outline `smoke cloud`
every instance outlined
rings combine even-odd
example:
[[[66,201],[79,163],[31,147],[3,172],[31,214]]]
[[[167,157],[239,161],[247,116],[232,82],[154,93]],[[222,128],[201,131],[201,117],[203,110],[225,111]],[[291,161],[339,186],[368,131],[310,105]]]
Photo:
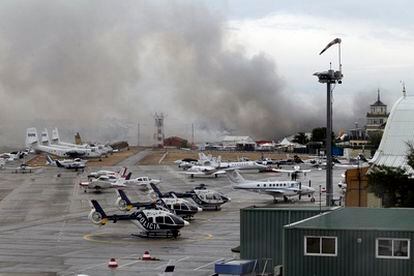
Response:
[[[324,112],[323,98],[306,103],[287,93],[285,82],[274,61],[263,53],[250,57],[244,54],[242,46],[231,50],[226,44],[226,20],[198,3],[182,1],[14,1],[3,1],[0,10],[0,122],[3,127],[1,143],[19,140],[23,145],[25,128],[33,124],[39,128],[59,126],[63,136],[73,135],[75,131],[85,131],[87,138],[105,140],[128,138],[133,144],[136,140],[137,122],[141,122],[141,134],[147,143],[151,140],[152,128],[152,114],[163,111],[166,115],[166,135],[180,135],[190,139],[191,123],[195,124],[197,140],[212,139],[221,133],[229,133],[252,136],[258,139],[273,138],[321,125]]]

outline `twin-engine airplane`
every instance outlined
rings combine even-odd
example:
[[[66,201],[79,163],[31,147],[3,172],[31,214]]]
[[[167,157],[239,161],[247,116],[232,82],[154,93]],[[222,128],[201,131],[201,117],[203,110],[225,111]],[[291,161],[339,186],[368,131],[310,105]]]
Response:
[[[273,196],[275,203],[278,198],[283,198],[284,202],[288,202],[293,196],[298,196],[300,200],[303,195],[307,195],[311,198],[311,202],[315,201],[314,195],[315,189],[309,186],[302,185],[301,182],[293,181],[284,181],[262,180],[247,180],[243,178],[237,170],[233,170],[226,173],[230,181],[233,185],[233,188],[236,189],[245,190],[258,193],[264,193]]]
[[[179,230],[190,223],[180,217],[166,211],[154,209],[141,209],[130,214],[117,214],[107,215],[96,200],[92,200],[90,201],[92,209],[88,217],[93,224],[100,225],[105,225],[108,221],[112,221],[113,223],[120,222],[129,222],[135,224],[141,231],[136,235],[142,237],[170,237],[177,238],[179,235]]]

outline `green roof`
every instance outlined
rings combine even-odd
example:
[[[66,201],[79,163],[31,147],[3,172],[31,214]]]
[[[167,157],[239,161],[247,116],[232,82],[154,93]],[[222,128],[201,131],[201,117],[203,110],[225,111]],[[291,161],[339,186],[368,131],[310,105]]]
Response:
[[[342,208],[330,212],[319,215],[285,226],[285,228],[315,229],[336,230],[374,230],[397,231],[414,231],[414,208]]]

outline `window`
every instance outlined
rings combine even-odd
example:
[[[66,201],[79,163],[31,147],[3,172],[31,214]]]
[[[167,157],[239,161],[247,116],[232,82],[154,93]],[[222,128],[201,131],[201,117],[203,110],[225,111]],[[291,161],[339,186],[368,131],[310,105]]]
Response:
[[[401,239],[383,238],[380,238],[376,239],[376,257],[379,258],[388,258],[405,259],[409,259],[410,257],[409,253],[410,251],[410,240],[408,239]]]
[[[167,216],[166,218],[165,216],[165,224],[174,224],[171,218]]]
[[[327,237],[321,236],[323,237],[313,236],[305,236],[304,243],[304,253],[305,255],[316,256],[337,256],[337,237]]]
[[[156,223],[160,223],[163,224],[164,222],[164,217],[162,216],[157,216],[156,219]]]

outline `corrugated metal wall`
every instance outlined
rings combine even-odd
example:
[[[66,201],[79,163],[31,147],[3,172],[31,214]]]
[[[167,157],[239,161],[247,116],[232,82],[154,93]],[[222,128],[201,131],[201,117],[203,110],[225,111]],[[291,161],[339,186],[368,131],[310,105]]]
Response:
[[[260,261],[260,259],[270,258],[267,271],[273,271],[273,266],[282,264],[283,248],[283,226],[319,214],[319,209],[311,208],[307,209],[267,208],[246,208],[240,210],[240,257],[243,259],[259,259],[260,268],[265,261]]]
[[[285,239],[284,276],[302,276],[306,275],[313,276],[365,276],[369,275],[382,276],[410,276],[414,275],[414,257],[413,252],[414,232],[369,231],[333,230],[301,229],[288,228],[285,231]],[[410,259],[406,260],[398,259],[379,259],[375,257],[375,240],[380,237],[399,238],[406,238],[411,239],[410,250]],[[337,257],[312,256],[304,256],[304,236],[308,235],[321,236],[337,236],[338,240]],[[362,238],[361,243],[357,242],[358,238]]]

